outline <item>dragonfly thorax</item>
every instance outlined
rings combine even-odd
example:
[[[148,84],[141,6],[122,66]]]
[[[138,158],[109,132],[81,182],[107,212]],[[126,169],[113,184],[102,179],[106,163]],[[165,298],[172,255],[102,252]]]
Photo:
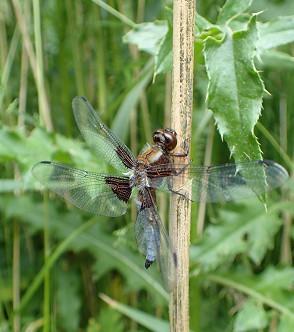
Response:
[[[136,187],[140,190],[145,188],[146,187],[150,187],[148,178],[146,170],[143,164],[140,164],[130,172],[129,173],[128,175],[130,176],[130,186],[132,187]]]

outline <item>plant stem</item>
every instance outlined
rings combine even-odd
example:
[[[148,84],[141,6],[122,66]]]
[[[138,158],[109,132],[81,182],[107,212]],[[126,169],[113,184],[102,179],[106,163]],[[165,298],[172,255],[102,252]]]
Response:
[[[13,306],[14,310],[19,306],[20,300],[20,233],[19,224],[17,220],[16,219],[13,223]],[[13,331],[18,332],[20,331],[20,317],[19,313],[16,313],[13,317]]]
[[[191,126],[193,95],[193,70],[194,48],[194,28],[195,0],[175,0],[173,7],[173,63],[172,92],[171,127],[176,130],[178,137],[178,146],[177,151],[182,152],[186,150],[189,145],[191,138]],[[171,331],[189,332],[189,252],[190,230],[190,217],[191,209],[190,202],[181,196],[172,194],[170,205],[170,230],[172,242],[178,256],[178,263],[176,271],[175,285],[172,291],[170,305],[170,315]],[[181,185],[181,178],[175,180],[175,185]],[[185,157],[182,162],[188,162],[189,158]]]
[[[241,292],[270,307],[278,311],[283,314],[288,316],[293,319],[294,319],[294,314],[292,310],[287,307],[281,302],[281,303],[276,300],[271,298],[252,288],[252,287],[229,278],[218,275],[209,274],[206,279],[213,282],[232,288]]]
[[[40,54],[38,52],[38,60],[36,57],[31,41],[29,33],[27,24],[23,13],[21,7],[19,0],[12,0],[12,3],[19,28],[21,32],[23,42],[27,52],[31,67],[34,78],[36,83],[39,99],[40,104],[39,105],[42,118],[45,126],[47,130],[52,131],[53,128],[48,100],[45,88],[44,76],[40,75],[39,58]],[[39,48],[41,45],[40,32],[40,18],[34,18],[35,24],[39,25],[34,29],[37,34],[36,39],[36,43],[40,45],[36,47]],[[41,14],[38,13],[39,9],[37,5],[34,11],[34,16]]]
[[[50,319],[51,321],[50,312],[50,270],[46,268],[44,275],[44,288],[43,311],[43,332],[49,332],[50,328]],[[46,192],[44,195],[44,235],[43,233],[44,239],[44,262],[46,267],[47,265],[49,260],[50,254],[50,243],[49,228],[48,221],[49,223],[48,206],[48,195]]]
[[[256,126],[256,127],[264,136],[272,145],[274,149],[278,152],[283,160],[287,166],[291,171],[293,170],[293,166],[292,161],[291,159],[279,144],[274,137],[270,132],[270,131],[265,128],[259,121]]]
[[[101,25],[102,16],[100,12],[100,8],[98,5],[96,8],[97,19],[99,20],[99,24],[97,25],[96,38],[96,44],[95,42],[97,53],[96,61],[97,81],[97,103],[99,111],[103,114],[106,112],[107,100],[107,91],[106,76],[105,57],[106,59],[105,53],[105,49],[106,51],[105,45],[103,29]]]
[[[281,264],[286,265],[290,265],[291,267],[293,261],[292,257],[291,248],[291,237],[292,221],[291,214],[287,211],[283,211],[283,221],[284,225],[283,229],[281,247],[280,260]],[[282,149],[287,153],[288,148],[287,135],[287,124],[288,108],[287,101],[286,97],[282,95],[280,98],[280,108],[279,106],[280,114],[280,144]],[[294,176],[292,171],[290,176]],[[285,191],[283,194],[285,195]],[[291,195],[291,193],[288,194]]]
[[[27,98],[28,84],[28,83],[29,61],[27,52],[26,51],[24,43],[22,46],[21,61],[20,85],[19,94],[19,105],[18,126],[21,130],[25,131],[25,115]],[[27,23],[30,19],[30,4],[29,0],[25,0],[24,5],[24,14],[27,19]]]
[[[70,37],[70,43],[72,51],[75,56],[73,57],[73,61],[75,76],[75,82],[76,86],[77,94],[81,96],[85,95],[85,87],[83,75],[83,68],[81,56],[84,52],[83,45],[81,42],[80,34],[79,32],[76,36],[72,35]],[[69,26],[72,31],[82,31],[82,26],[81,21],[83,16],[82,5],[80,2],[75,2],[73,3],[69,0],[68,0],[67,5],[67,9],[70,17],[74,18],[69,20]]]
[[[136,28],[136,24],[130,19],[126,16],[122,14],[118,11],[113,8],[103,1],[101,0],[91,0],[112,15],[119,19],[122,22],[132,28]]]
[[[38,78],[39,85],[38,90],[38,101],[40,112],[43,118],[44,123],[46,127],[49,131],[52,131],[53,127],[51,119],[51,113],[47,96],[45,85],[43,60],[42,43],[41,29],[40,4],[39,0],[33,0],[33,9],[34,27],[34,31],[36,54],[36,74]]]
[[[3,70],[1,73],[1,77],[0,86],[1,86],[0,93],[0,108],[2,111],[3,107],[3,102],[5,97],[7,93],[9,84],[8,83],[15,59],[16,55],[17,48],[19,44],[20,36],[18,29],[16,28],[14,31],[9,48],[9,51],[4,65]]]

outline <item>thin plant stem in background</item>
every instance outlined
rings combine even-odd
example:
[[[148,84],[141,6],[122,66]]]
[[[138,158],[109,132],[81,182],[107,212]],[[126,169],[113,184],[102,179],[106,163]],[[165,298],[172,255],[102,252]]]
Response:
[[[201,194],[202,197],[201,197],[198,210],[197,227],[197,236],[200,237],[203,235],[205,218],[206,212],[206,201],[207,191],[204,190]],[[207,166],[211,164],[212,150],[213,146],[213,142],[215,129],[213,124],[211,120],[210,122],[207,140],[206,144],[204,160],[204,166]]]
[[[20,2],[17,0],[12,0],[13,6],[19,29],[21,30],[22,40],[26,49],[30,63],[33,75],[35,80],[38,93],[39,99],[40,114],[45,126],[47,130],[52,131],[53,127],[52,123],[51,116],[47,94],[45,90],[45,84],[43,74],[40,70],[40,58],[42,53],[40,54],[41,41],[40,22],[40,18],[41,17],[37,18],[35,16],[34,23],[40,26],[35,28],[37,49],[38,49],[38,56],[35,55],[25,18],[21,8]],[[37,5],[34,11],[34,16],[40,15],[40,11]]]

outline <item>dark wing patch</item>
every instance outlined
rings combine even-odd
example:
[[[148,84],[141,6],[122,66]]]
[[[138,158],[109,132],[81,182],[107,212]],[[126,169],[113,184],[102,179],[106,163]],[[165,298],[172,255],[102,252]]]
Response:
[[[51,162],[46,161],[38,163],[34,166],[32,171],[35,177],[48,188],[64,198],[77,207],[94,214],[114,217],[125,214],[127,207],[127,201],[131,194],[131,189],[129,186],[129,179],[126,177],[110,177],[112,176],[77,169],[64,165]]]
[[[136,159],[133,154],[123,142],[113,133],[110,130],[102,121],[91,105],[85,97],[75,97],[72,102],[73,110],[76,122],[84,138],[88,144],[100,157],[104,158],[107,162],[120,171],[124,171],[135,166],[136,164]]]
[[[130,186],[129,180],[121,177],[111,176],[106,176],[105,179],[105,183],[109,185],[118,198],[119,199],[125,202],[128,202],[131,195],[132,190]]]

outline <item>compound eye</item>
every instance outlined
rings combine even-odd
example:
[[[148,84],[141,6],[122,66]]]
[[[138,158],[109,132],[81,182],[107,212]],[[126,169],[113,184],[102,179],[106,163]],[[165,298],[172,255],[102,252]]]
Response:
[[[166,135],[163,137],[165,137],[165,141],[168,145],[172,140],[172,137],[170,135]]]
[[[153,141],[155,144],[158,143],[162,143],[164,139],[162,130],[160,129],[158,130],[156,130],[153,134]]]
[[[172,150],[176,147],[177,143],[177,141],[176,136],[175,136],[170,133],[165,133],[164,138],[165,136],[165,145],[166,149],[170,151]]]
[[[158,134],[154,134],[153,136],[153,140],[155,144],[156,143],[160,141],[159,135]]]

